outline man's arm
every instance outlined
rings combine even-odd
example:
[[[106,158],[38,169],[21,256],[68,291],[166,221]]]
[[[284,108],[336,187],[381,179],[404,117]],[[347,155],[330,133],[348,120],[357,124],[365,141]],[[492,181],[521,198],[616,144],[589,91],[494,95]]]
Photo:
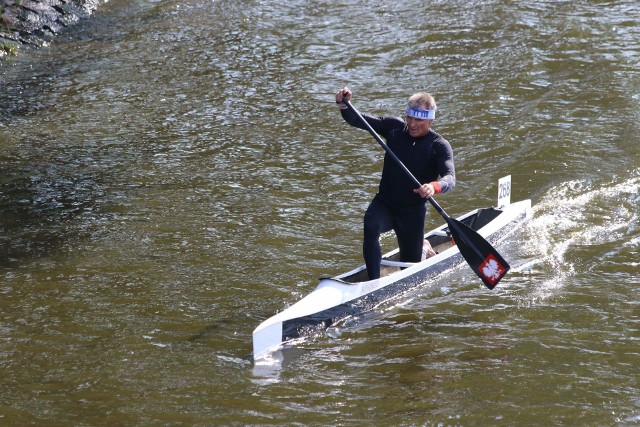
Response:
[[[438,193],[445,193],[454,189],[456,184],[454,158],[452,148],[448,141],[444,139],[440,140],[436,147],[437,165],[440,178],[437,182],[438,186],[440,187]]]

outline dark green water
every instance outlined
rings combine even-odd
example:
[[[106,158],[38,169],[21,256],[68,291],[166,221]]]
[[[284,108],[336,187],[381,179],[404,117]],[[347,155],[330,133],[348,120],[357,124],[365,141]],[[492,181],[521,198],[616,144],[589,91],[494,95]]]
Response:
[[[0,425],[639,425],[640,416],[640,5],[635,1],[464,2],[234,1],[112,1],[46,48],[23,54],[0,70]],[[255,369],[251,360],[251,332],[260,322],[313,290],[320,276],[342,272],[360,264],[361,217],[378,184],[382,152],[370,135],[342,124],[332,96],[344,84],[354,90],[354,104],[365,112],[402,114],[406,97],[418,89],[433,92],[439,104],[436,128],[452,142],[456,157],[458,188],[438,200],[452,216],[495,203],[497,179],[512,174],[513,200],[533,199],[533,220],[498,248],[515,268],[494,291],[488,291],[468,269],[460,269],[386,309],[331,330],[327,335],[283,351],[281,365],[269,370]],[[384,236],[385,250],[394,246],[394,236]],[[428,229],[439,223],[435,212],[428,217]]]

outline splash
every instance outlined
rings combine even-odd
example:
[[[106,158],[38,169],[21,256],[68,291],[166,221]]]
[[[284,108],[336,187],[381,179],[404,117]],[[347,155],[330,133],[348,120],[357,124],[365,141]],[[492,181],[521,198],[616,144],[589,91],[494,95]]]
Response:
[[[606,183],[595,183],[589,180],[579,180],[566,182],[549,191],[533,209],[533,217],[524,229],[527,236],[525,250],[533,259],[515,270],[526,271],[540,277],[539,283],[529,298],[529,303],[536,303],[556,294],[570,282],[578,274],[582,274],[586,266],[599,266],[604,258],[614,258],[623,250],[637,252],[640,235],[640,169],[631,173],[629,177]]]

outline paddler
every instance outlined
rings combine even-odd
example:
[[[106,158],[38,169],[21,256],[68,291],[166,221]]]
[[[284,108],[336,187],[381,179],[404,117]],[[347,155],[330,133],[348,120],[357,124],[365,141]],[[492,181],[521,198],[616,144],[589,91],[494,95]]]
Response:
[[[382,233],[394,230],[397,238],[401,262],[418,262],[422,259],[427,198],[452,190],[455,186],[455,171],[453,153],[450,143],[431,128],[437,107],[433,96],[425,92],[420,92],[409,96],[404,119],[400,117],[363,115],[372,128],[381,136],[385,138],[388,146],[422,184],[419,188],[415,188],[415,184],[388,154],[385,155],[378,191],[365,212],[364,225],[363,255],[370,281],[379,278],[382,254],[379,238]],[[353,93],[346,87],[342,87],[336,94],[336,101],[346,122],[357,128],[366,129],[353,112],[343,103],[343,99],[350,101]]]

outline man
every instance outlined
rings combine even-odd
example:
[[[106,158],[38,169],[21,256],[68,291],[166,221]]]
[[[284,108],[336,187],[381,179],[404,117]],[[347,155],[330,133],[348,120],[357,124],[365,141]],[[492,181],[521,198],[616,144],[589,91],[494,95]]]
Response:
[[[429,93],[416,93],[409,98],[405,118],[384,116],[378,117],[363,113],[364,118],[376,132],[385,138],[388,146],[422,184],[418,189],[414,183],[389,155],[385,155],[382,173],[378,191],[369,206],[364,217],[364,231],[363,254],[370,281],[380,277],[380,264],[382,255],[379,239],[381,234],[393,229],[397,237],[401,262],[420,262],[422,255],[425,217],[427,208],[426,199],[434,195],[452,190],[455,186],[455,169],[452,149],[448,141],[431,129],[437,107],[434,99]],[[353,93],[345,86],[336,93],[336,101],[346,122],[355,127],[366,129],[354,113],[343,103],[343,99],[350,100]]]

